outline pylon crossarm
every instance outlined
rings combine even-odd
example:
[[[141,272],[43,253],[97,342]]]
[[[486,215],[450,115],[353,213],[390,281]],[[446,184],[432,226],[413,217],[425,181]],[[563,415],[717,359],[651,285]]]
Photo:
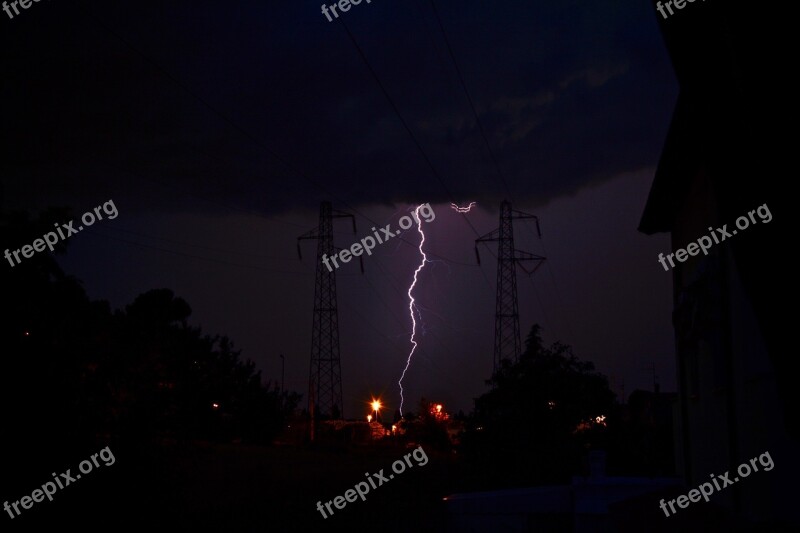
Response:
[[[475,240],[476,243],[485,242],[497,241],[500,237],[499,232],[500,234],[500,229],[496,229],[491,232]]]
[[[512,210],[512,217],[516,219],[534,219],[536,223],[537,232],[539,239],[542,236],[540,228],[538,216],[516,210]]]
[[[545,260],[545,258],[535,260],[537,261],[535,265],[532,270],[527,270],[529,269],[525,267],[524,263],[520,263],[520,266],[525,273],[529,276],[533,275],[536,271],[543,263]]]
[[[518,261],[535,260],[544,260],[545,258],[541,256],[527,252],[515,249],[514,252],[514,259]]]

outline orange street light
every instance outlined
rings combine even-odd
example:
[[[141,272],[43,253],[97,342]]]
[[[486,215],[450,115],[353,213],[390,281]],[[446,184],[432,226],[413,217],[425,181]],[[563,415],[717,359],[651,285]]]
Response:
[[[380,400],[378,399],[373,398],[370,404],[375,416],[374,417],[377,421],[379,414],[379,410],[382,409],[382,404]]]

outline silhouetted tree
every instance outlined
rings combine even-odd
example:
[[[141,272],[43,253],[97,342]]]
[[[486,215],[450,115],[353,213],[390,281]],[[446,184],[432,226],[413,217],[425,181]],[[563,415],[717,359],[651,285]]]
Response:
[[[268,443],[280,430],[287,415],[296,407],[300,396],[289,392],[282,394],[274,385],[264,384],[252,361],[243,361],[227,337],[203,335],[199,328],[189,326],[190,305],[167,289],[152,290],[139,296],[127,308],[112,313],[107,301],[90,301],[79,281],[64,274],[49,249],[12,265],[6,260],[0,271],[0,292],[5,312],[0,328],[3,346],[0,373],[3,404],[9,408],[4,433],[11,453],[60,455],[74,461],[73,449],[81,449],[98,440],[151,441],[155,437],[242,439]],[[0,242],[13,251],[52,231],[55,224],[73,218],[67,209],[50,209],[33,218],[24,213],[0,213]],[[70,241],[56,243],[55,253],[62,253]],[[55,435],[60,445],[51,446]]]
[[[534,325],[527,338],[525,350],[516,364],[505,360],[487,383],[494,388],[477,399],[470,426],[463,440],[466,450],[495,468],[502,468],[505,474],[520,483],[541,482],[545,483],[565,481],[578,470],[587,442],[578,428],[599,416],[608,414],[615,398],[604,375],[595,372],[593,363],[580,361],[572,352],[571,347],[557,342],[547,348],[542,344],[539,325]]]
[[[10,467],[26,464],[27,476],[35,475],[36,461],[26,459],[47,456],[57,461],[73,457],[73,451],[93,439],[89,418],[77,408],[86,374],[92,371],[86,364],[97,355],[104,338],[102,333],[109,325],[111,317],[107,302],[90,302],[78,281],[61,270],[52,252],[46,249],[27,258],[18,253],[19,263],[0,257],[0,291],[3,313],[0,325],[0,401],[4,408],[2,436],[4,453],[15,458]],[[47,209],[34,218],[24,213],[0,213],[0,242],[11,254],[54,230],[54,224],[73,218],[67,209]],[[54,247],[55,253],[63,253],[68,241],[61,240]],[[14,478],[13,468],[5,471],[3,476],[10,480]]]
[[[120,428],[131,436],[152,436],[158,433],[184,438],[197,437],[218,440],[240,438],[264,443],[277,435],[287,414],[295,408],[300,397],[292,393],[281,394],[276,385],[264,384],[252,361],[243,361],[229,338],[222,336],[204,336],[199,329],[186,324],[191,311],[188,304],[165,288],[142,294],[118,316],[124,341],[118,349],[122,356],[117,360],[110,380],[115,386],[111,400],[120,414]]]

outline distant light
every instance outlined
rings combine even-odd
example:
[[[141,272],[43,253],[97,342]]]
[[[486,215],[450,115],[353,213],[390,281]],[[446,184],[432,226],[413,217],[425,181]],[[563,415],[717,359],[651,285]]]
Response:
[[[26,337],[30,335],[29,331],[25,331],[24,333],[24,337],[25,335]]]
[[[217,409],[219,408],[219,404],[217,403],[212,403],[212,408],[216,410]]]
[[[374,400],[371,402],[371,406],[373,411],[377,411],[381,409],[382,407],[382,405],[380,401],[378,400]]]
[[[369,423],[371,423],[372,419],[372,415],[370,414],[371,415],[367,415],[368,424]]]
[[[548,401],[548,405],[549,409],[553,409],[555,406],[555,402],[553,401]]]
[[[443,407],[442,404],[438,404],[437,403],[436,408],[437,413],[441,411]]]

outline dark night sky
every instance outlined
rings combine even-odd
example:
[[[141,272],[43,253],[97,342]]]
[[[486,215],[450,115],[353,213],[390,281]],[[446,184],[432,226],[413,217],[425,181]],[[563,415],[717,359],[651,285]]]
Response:
[[[530,223],[515,225],[517,247],[550,258],[530,281],[521,271],[518,280],[523,337],[533,322],[542,323],[546,342],[562,340],[612,378],[616,389],[652,388],[652,364],[664,390],[675,390],[670,281],[655,256],[671,249],[667,236],[645,237],[636,230],[677,95],[677,85],[648,2],[536,2],[439,1],[436,6],[507,186],[492,162],[455,71],[429,1],[376,1],[357,5],[332,24],[320,13],[319,2],[39,2],[12,20],[0,13],[4,206],[33,211],[49,205],[70,205],[76,217],[112,198],[121,214],[73,237],[62,267],[83,281],[90,296],[123,307],[148,288],[169,287],[193,306],[193,321],[209,333],[225,333],[272,379],[280,379],[280,353],[286,354],[286,387],[306,394],[315,264],[313,244],[305,243],[302,263],[296,258],[296,237],[315,226],[320,200],[332,200],[336,208],[357,212],[358,236],[342,221],[336,243],[344,248],[368,233],[373,222],[394,224],[411,206],[430,201],[437,218],[426,226],[426,249],[443,258],[426,266],[416,292],[426,325],[419,352],[404,382],[412,407],[422,395],[468,411],[491,372],[496,250],[481,249],[483,266],[476,266],[473,240],[497,227],[499,200],[509,196],[517,209],[539,215],[544,239],[538,240]],[[365,276],[352,262],[338,272],[345,415],[359,417],[370,394],[382,394],[392,411],[398,406],[397,381],[410,346],[406,291],[419,257],[414,246],[394,239],[365,259]],[[446,206],[474,200],[479,209],[463,217]],[[362,52],[400,113],[399,117],[358,51]]]

